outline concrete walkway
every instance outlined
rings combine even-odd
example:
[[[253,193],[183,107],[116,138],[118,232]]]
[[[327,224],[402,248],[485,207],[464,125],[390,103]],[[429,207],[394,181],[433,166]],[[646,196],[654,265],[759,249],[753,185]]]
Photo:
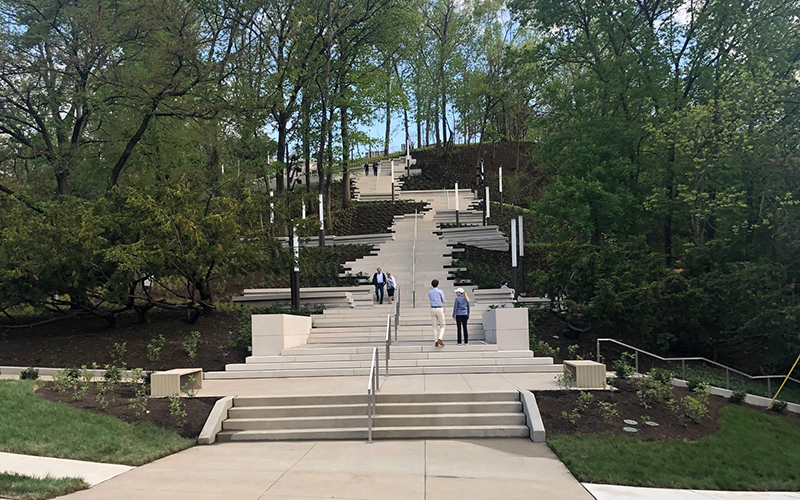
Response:
[[[517,439],[487,440],[471,441],[447,440],[382,441],[371,444],[349,441],[250,443],[229,443],[195,447],[136,469],[88,490],[63,497],[70,500],[145,499],[195,500],[342,499],[389,500],[464,500],[554,498],[566,500],[589,500],[593,499],[545,445]]]
[[[385,377],[381,376],[381,393],[406,393],[481,392],[527,390],[554,390],[558,388],[553,373],[490,373],[486,374],[403,375]],[[196,396],[298,395],[362,394],[366,395],[367,377],[361,376],[345,377],[334,377],[280,378],[254,379],[209,379],[203,381],[203,387]]]
[[[43,477],[49,475],[55,477],[65,477],[82,478],[90,487],[129,471],[134,468],[129,466],[45,457],[16,454],[0,452],[0,472],[22,474],[37,477]]]
[[[585,488],[593,495],[596,500],[800,500],[800,493],[794,492],[744,492],[697,490],[689,490],[635,487],[593,484],[584,484]]]

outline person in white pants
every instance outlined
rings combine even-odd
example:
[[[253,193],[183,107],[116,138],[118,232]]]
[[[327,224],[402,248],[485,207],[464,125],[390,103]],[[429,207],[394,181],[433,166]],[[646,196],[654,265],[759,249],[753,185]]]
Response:
[[[435,343],[434,346],[444,346],[443,339],[445,328],[445,318],[443,310],[444,303],[446,302],[444,294],[438,287],[439,281],[435,279],[431,282],[432,289],[429,292],[429,297],[431,309],[433,330]]]

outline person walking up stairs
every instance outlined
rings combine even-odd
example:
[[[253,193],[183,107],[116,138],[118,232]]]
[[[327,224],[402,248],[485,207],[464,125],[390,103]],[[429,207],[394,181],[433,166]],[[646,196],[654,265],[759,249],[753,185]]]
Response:
[[[431,310],[433,331],[434,334],[435,346],[444,346],[443,339],[445,328],[445,319],[443,309],[444,303],[446,302],[444,294],[438,287],[439,282],[436,278],[431,283],[432,289],[428,292]]]

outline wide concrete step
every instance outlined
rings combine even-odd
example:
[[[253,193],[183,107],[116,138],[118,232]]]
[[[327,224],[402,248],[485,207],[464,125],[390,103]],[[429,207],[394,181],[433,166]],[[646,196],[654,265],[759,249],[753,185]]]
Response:
[[[450,374],[505,373],[561,373],[563,366],[545,363],[531,364],[473,365],[439,366],[396,366],[390,367],[390,375],[417,375]],[[246,370],[211,372],[206,372],[203,377],[208,380],[217,379],[243,379],[342,376],[368,376],[370,368],[324,368],[312,369],[303,369]],[[384,375],[384,367],[382,362],[380,368],[381,374]]]
[[[528,350],[502,351],[469,350],[467,345],[464,349],[445,351],[411,352],[397,352],[392,345],[391,360],[425,359],[449,359],[502,358],[533,358],[533,352]],[[292,355],[292,349],[287,349],[284,355],[264,356],[250,356],[245,359],[247,364],[281,363],[298,362],[358,361],[371,361],[373,353],[357,353],[327,354],[325,349],[319,349],[319,353],[311,354]],[[380,350],[382,355],[385,350]]]
[[[374,419],[374,428],[391,427],[415,427],[492,426],[525,425],[525,415],[521,413],[497,413],[485,414],[481,413],[421,414],[384,415],[378,407],[378,413]],[[361,415],[310,416],[296,417],[258,418],[229,418],[223,422],[223,430],[247,431],[260,430],[316,429],[321,428],[354,428],[365,427],[368,423],[366,412]]]
[[[487,426],[433,426],[411,427],[383,427],[373,428],[373,439],[429,439],[456,438],[465,439],[513,437],[525,438],[529,436],[529,428],[525,425],[491,425]],[[217,435],[217,441],[222,442],[245,441],[319,440],[358,440],[367,438],[367,428],[342,428],[275,430],[223,431]]]
[[[407,402],[387,403],[380,399],[379,411],[381,415],[428,414],[477,413],[513,413],[522,411],[522,404],[518,401],[513,400],[505,401],[465,401]],[[305,405],[263,406],[234,407],[229,409],[228,416],[232,419],[247,419],[293,417],[366,415],[366,398],[362,395],[362,403],[331,405],[327,404]]]
[[[404,342],[392,344],[391,349],[393,355],[397,353],[434,352],[486,351],[492,351],[499,352],[496,344],[474,343],[470,342],[469,346],[459,346],[452,343],[447,344],[443,347],[434,347],[431,342],[420,342],[408,343]],[[385,350],[385,343],[381,342],[371,346],[343,346],[336,344],[323,344],[316,346],[300,346],[283,350],[282,354],[296,355],[315,354],[322,352],[329,354],[335,354],[356,353],[361,354],[366,353],[371,355],[375,346],[382,355]]]
[[[314,326],[311,331],[311,334],[354,334],[352,333],[364,334],[385,335],[387,327],[385,323],[381,326],[354,327],[350,326]],[[398,334],[409,333],[432,333],[432,325],[429,317],[426,324],[422,325],[402,325],[398,327]],[[474,331],[483,331],[483,324],[480,322],[468,322],[468,330],[470,333]],[[453,319],[447,326],[457,328]],[[394,336],[394,324],[393,323],[390,330]]]
[[[370,343],[385,342],[385,335],[376,335],[372,336],[364,335],[352,335],[348,336],[342,335],[324,335],[314,334],[309,336],[307,342],[309,345],[314,344],[323,344],[338,343],[342,344],[363,343]],[[433,342],[432,334],[428,332],[429,333],[409,334],[398,336],[399,341],[412,341],[425,342],[429,341],[432,348]],[[470,342],[486,340],[486,335],[482,332],[469,332]],[[455,344],[455,332],[445,333],[444,342]]]
[[[537,358],[533,357],[515,358],[445,358],[399,359],[395,357],[389,360],[389,367],[423,367],[456,366],[466,367],[477,366],[508,365],[552,365],[552,359],[543,357]],[[263,363],[242,363],[226,365],[226,371],[291,370],[358,368],[370,368],[372,359],[368,360],[313,361],[303,362],[294,361]]]

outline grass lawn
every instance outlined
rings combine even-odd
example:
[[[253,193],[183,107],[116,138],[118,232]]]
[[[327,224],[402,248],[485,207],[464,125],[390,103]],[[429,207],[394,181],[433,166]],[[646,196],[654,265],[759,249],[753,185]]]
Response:
[[[744,407],[730,406],[721,409],[718,434],[692,442],[674,440],[659,442],[642,440],[623,435],[565,435],[548,437],[547,442],[580,482],[584,482],[653,487],[731,490],[751,490],[800,491],[800,425],[796,420],[760,413]]]
[[[33,393],[38,381],[0,380],[0,400],[2,407],[0,414],[0,451],[23,454],[132,465],[140,465],[192,446],[195,440],[181,438],[178,434],[143,422],[128,424],[116,418],[92,413],[62,404],[46,401]]]
[[[84,489],[88,488],[88,484],[85,483],[83,479],[77,478],[55,478],[51,477],[39,478],[19,474],[7,473],[0,473],[0,496],[17,500],[42,500],[64,495]]]

